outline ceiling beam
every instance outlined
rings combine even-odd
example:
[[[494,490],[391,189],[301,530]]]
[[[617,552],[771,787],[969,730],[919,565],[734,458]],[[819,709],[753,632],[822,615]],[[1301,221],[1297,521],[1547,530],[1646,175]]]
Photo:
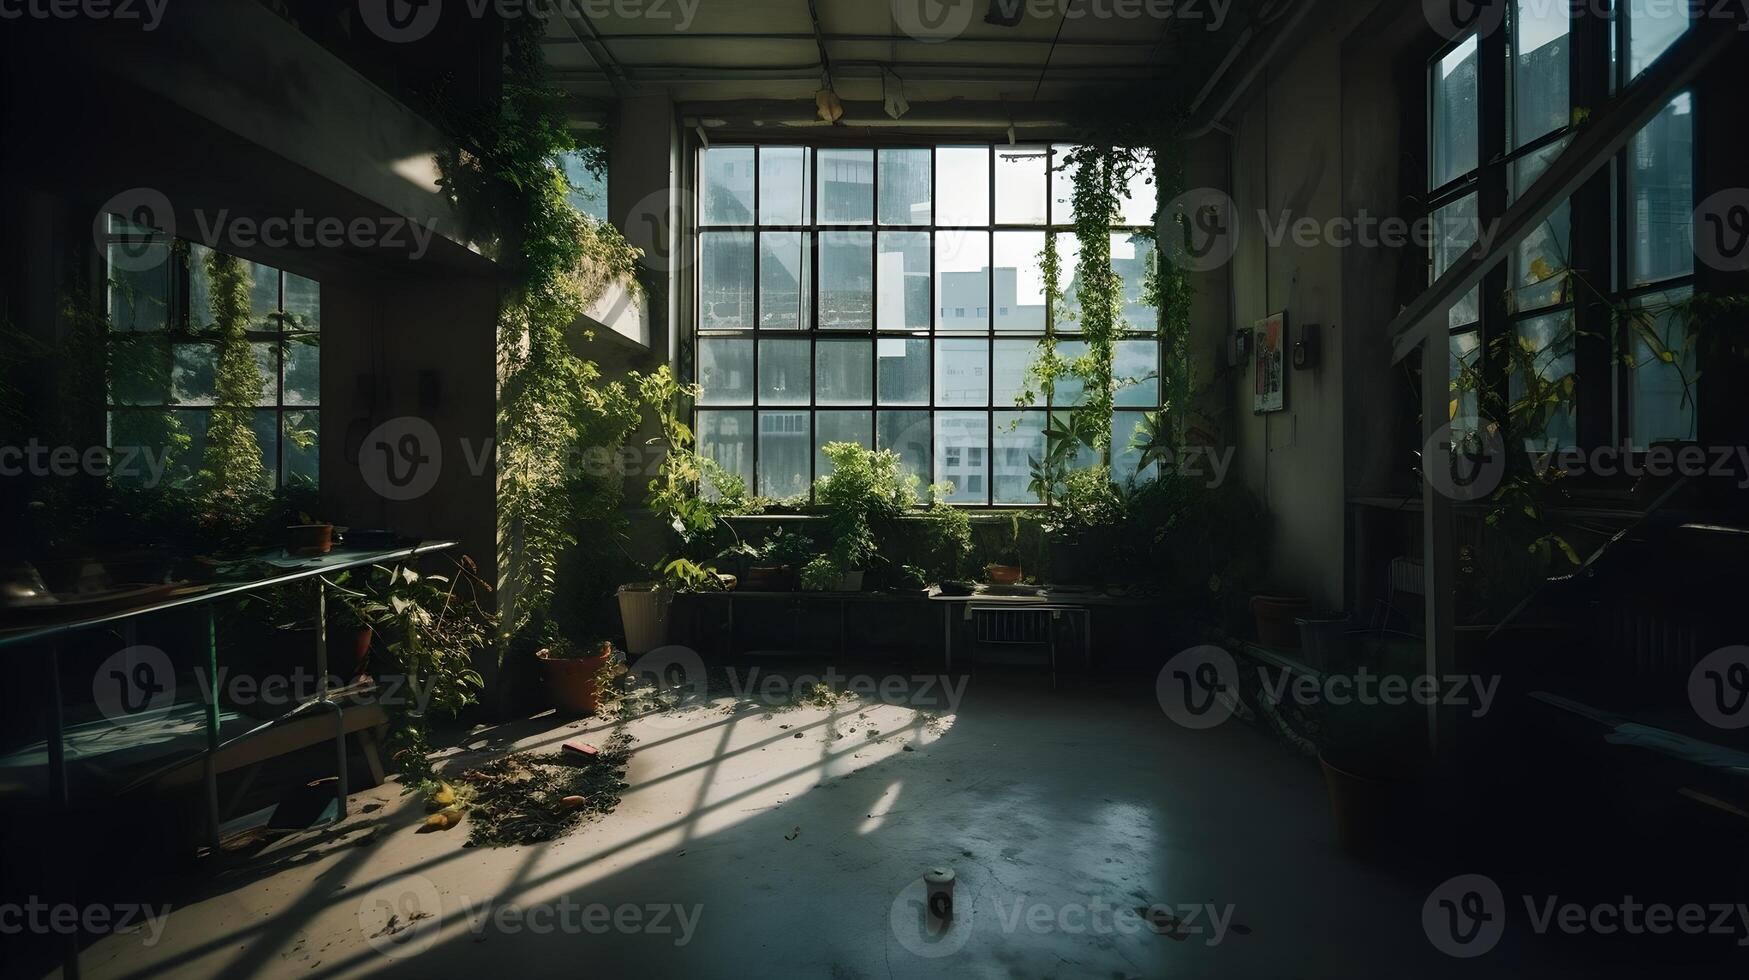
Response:
[[[1443,335],[1451,306],[1479,284],[1486,274],[1599,171],[1719,55],[1746,35],[1733,17],[1700,18],[1640,76],[1588,120],[1567,148],[1540,178],[1505,211],[1496,230],[1485,229],[1476,243],[1390,323],[1386,334],[1393,337],[1393,363],[1401,362],[1437,331]]]
[[[814,44],[817,35],[809,33],[676,32],[661,33],[597,33],[604,42],[643,42],[680,40],[695,41],[737,41],[760,42],[771,41]],[[827,32],[817,36],[829,43],[888,43],[923,45],[934,48],[967,44],[1049,46],[1052,42],[1050,38],[961,36],[945,42],[927,41],[901,34],[833,33]],[[1152,40],[1093,39],[1071,40],[1063,39],[1058,47],[1123,48],[1153,48],[1160,42]],[[543,38],[544,44],[565,45],[575,43],[567,38]]]

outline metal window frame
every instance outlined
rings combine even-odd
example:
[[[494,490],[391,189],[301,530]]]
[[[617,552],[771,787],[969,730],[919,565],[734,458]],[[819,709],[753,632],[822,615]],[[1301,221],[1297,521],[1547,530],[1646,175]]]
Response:
[[[939,477],[937,422],[941,412],[984,414],[985,487],[982,501],[954,501],[956,506],[972,509],[1041,507],[1040,502],[1002,503],[995,498],[996,413],[1039,413],[1047,422],[1052,412],[1075,410],[1073,405],[997,405],[995,377],[996,341],[1005,340],[1040,342],[1050,336],[1073,341],[1082,335],[1060,330],[1053,305],[1046,302],[1045,325],[1037,330],[997,331],[995,248],[998,233],[1019,232],[1074,240],[1072,215],[1059,215],[1053,191],[1062,153],[1075,144],[1049,141],[1014,144],[1044,151],[1044,223],[998,222],[996,163],[1003,144],[985,139],[958,141],[947,139],[925,145],[877,140],[827,144],[785,140],[735,141],[692,147],[697,179],[693,193],[702,201],[710,176],[703,160],[713,150],[752,150],[752,200],[747,223],[707,223],[700,203],[692,246],[699,259],[693,285],[696,297],[689,330],[695,350],[706,340],[741,339],[752,341],[751,405],[710,404],[702,398],[693,408],[695,428],[702,435],[700,412],[750,412],[753,421],[750,487],[756,495],[764,489],[760,450],[761,416],[767,412],[805,412],[809,415],[808,499],[818,478],[818,414],[831,411],[869,411],[869,444],[879,446],[882,411],[922,413],[928,420],[925,484]],[[823,237],[835,233],[867,234],[871,280],[869,329],[824,329],[820,324]],[[708,234],[750,234],[752,243],[751,327],[709,330],[703,326],[703,244]],[[878,265],[883,234],[920,234],[929,246],[928,319],[925,328],[882,328]],[[981,333],[943,330],[940,313],[941,289],[938,238],[945,233],[983,234],[986,254],[986,327]],[[797,329],[768,329],[762,324],[763,262],[762,236],[767,233],[799,234],[808,287]],[[977,147],[986,150],[987,223],[974,225],[939,223],[939,149],[951,147]],[[929,154],[930,222],[892,225],[881,221],[883,151],[925,151]],[[819,205],[824,173],[817,160],[820,152],[866,152],[871,170],[868,223],[825,222]],[[867,339],[870,345],[871,396],[867,405],[819,405],[818,351],[822,339]],[[810,383],[807,404],[764,406],[760,386],[760,341],[789,338],[807,341]],[[938,403],[938,341],[956,339],[984,342],[987,394],[982,405],[945,406]],[[923,341],[928,360],[926,405],[881,405],[879,343],[883,339]],[[803,223],[763,223],[765,151],[778,148],[803,150]],[[1153,341],[1156,396],[1150,406],[1122,406],[1116,411],[1132,413],[1161,409],[1164,346],[1156,316],[1152,329],[1131,327],[1119,341]],[[1110,234],[1155,234],[1153,226],[1113,224]],[[693,357],[692,381],[701,383],[702,356]]]

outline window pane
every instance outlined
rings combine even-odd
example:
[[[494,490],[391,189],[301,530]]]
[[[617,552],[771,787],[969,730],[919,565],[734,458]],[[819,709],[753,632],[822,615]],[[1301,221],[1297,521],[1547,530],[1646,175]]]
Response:
[[[761,224],[798,225],[807,223],[809,194],[808,149],[799,147],[764,147],[759,150],[759,215]]]
[[[729,232],[725,233],[701,233],[700,238],[701,259],[700,282],[700,326],[704,329],[751,329],[753,325],[753,237],[751,233]]]
[[[1532,368],[1540,386],[1558,385],[1574,373],[1575,334],[1571,311],[1563,311],[1519,322],[1516,328],[1520,343],[1536,355]],[[1545,407],[1546,417],[1528,427],[1525,446],[1529,451],[1546,452],[1570,448],[1575,445],[1575,409],[1577,398],[1571,396]],[[1510,396],[1516,403],[1527,391],[1526,377],[1515,371],[1510,384]]]
[[[1668,0],[1628,0],[1627,30],[1629,34],[1630,66],[1631,77],[1637,77],[1688,29],[1688,3],[1672,3]]]
[[[320,329],[320,285],[313,281],[286,272],[284,276],[284,311],[287,315],[284,322],[285,329],[290,330],[316,331]]]
[[[806,494],[811,484],[810,412],[759,412],[759,466],[758,495],[767,497],[784,499]]]
[[[1683,93],[1633,139],[1629,152],[1630,225],[1630,271],[1635,286],[1693,273],[1693,121],[1691,96]]]
[[[989,342],[984,340],[937,340],[936,347],[935,404],[941,406],[984,406],[989,404]]]
[[[804,248],[805,236],[799,232],[765,232],[760,235],[760,329],[799,329],[809,326],[811,313],[809,298],[811,289],[808,255]]]
[[[995,340],[993,403],[997,407],[1014,406],[1024,392],[1026,385],[1025,372],[1039,354],[1039,342],[1035,340]],[[1043,405],[1036,399],[1040,396],[1035,391],[1035,399],[1031,404]]]
[[[701,222],[706,225],[722,224],[743,225],[752,223],[754,186],[754,149],[750,147],[712,147],[705,150],[703,165],[703,186],[701,198]]]
[[[1050,222],[1054,225],[1068,225],[1074,223],[1073,200],[1074,177],[1079,167],[1071,163],[1068,156],[1076,147],[1068,144],[1059,144],[1052,147],[1050,182]]]
[[[1435,212],[1433,216],[1433,278],[1437,279],[1477,240],[1479,233],[1478,196],[1471,194]],[[1474,323],[1480,319],[1480,294],[1478,286],[1454,305],[1449,313],[1449,325],[1455,327]]]
[[[1695,403],[1696,393],[1695,348],[1669,306],[1687,300],[1692,290],[1684,289],[1662,294],[1644,296],[1635,301],[1635,307],[1645,311],[1644,319],[1635,321],[1630,331],[1632,364],[1631,419],[1631,441],[1634,448],[1640,451],[1659,441],[1697,439]]]
[[[918,476],[923,483],[930,483],[931,413],[925,411],[881,411],[877,413],[876,449],[893,450],[900,455],[903,471]]]
[[[1570,11],[1567,5],[1546,0],[1518,0],[1514,20],[1513,90],[1515,121],[1514,146],[1523,146],[1542,136],[1568,125],[1571,113],[1569,98],[1568,38]]]
[[[275,485],[279,477],[279,442],[280,432],[279,415],[278,411],[255,411],[250,421],[250,427],[255,438],[263,465],[263,484],[269,486]]]
[[[1470,331],[1451,335],[1449,344],[1451,400],[1449,409],[1451,421],[1464,423],[1453,428],[1454,439],[1479,432],[1480,417],[1479,398],[1482,383],[1480,356],[1481,347],[1479,331]]]
[[[1119,341],[1115,344],[1113,373],[1114,381],[1118,384],[1113,402],[1120,407],[1155,408],[1159,403],[1158,357],[1159,346],[1156,340]]]
[[[1112,236],[1112,269],[1121,277],[1123,289],[1123,316],[1130,329],[1152,331],[1157,330],[1159,325],[1158,311],[1144,301],[1146,279],[1155,262],[1155,250],[1151,236],[1125,233]]]
[[[812,392],[811,368],[812,356],[810,341],[803,339],[762,339],[758,343],[760,385],[759,398],[761,405],[808,405]]]
[[[874,158],[872,150],[822,150],[817,151],[819,191],[819,220],[824,224],[867,224],[873,220],[873,174]]]
[[[1045,237],[1043,232],[998,232],[993,235],[995,327],[996,332],[1043,333],[1045,326],[1044,280],[1041,259],[1044,249]]]
[[[169,283],[171,265],[169,245],[165,243],[111,243],[108,248],[109,276],[109,317],[114,330],[126,332],[165,329],[167,323]]]
[[[1478,165],[1478,42],[1473,35],[1434,65],[1432,76],[1431,165],[1431,187],[1440,187],[1476,169]]]
[[[139,405],[162,406],[172,403],[173,363],[173,350],[168,338],[161,334],[137,335],[118,333],[110,338],[108,353],[109,377],[109,402],[116,405]]]
[[[953,503],[982,504],[988,501],[988,467],[987,452],[990,416],[983,412],[937,412],[935,416],[935,482],[950,482],[954,490],[946,499]]]
[[[751,405],[753,401],[753,343],[752,339],[701,338],[698,343],[698,377],[701,390],[700,404],[734,406]]]
[[[936,185],[938,189],[937,224],[943,226],[965,226],[988,225],[990,217],[990,183],[991,151],[988,146],[971,147],[938,147],[936,151]]]
[[[1079,242],[1075,235],[1068,233],[1059,233],[1054,235],[1058,255],[1059,271],[1059,288],[1062,293],[1057,314],[1056,329],[1060,332],[1078,331],[1080,310],[1078,291]]]
[[[815,415],[815,471],[817,477],[827,475],[834,468],[823,452],[824,446],[834,443],[854,443],[865,448],[873,448],[872,412],[868,410],[853,411],[822,411]]]
[[[844,329],[869,330],[873,322],[872,235],[866,232],[822,232],[820,236],[820,302],[819,325],[820,329]]]
[[[999,224],[1043,225],[1047,218],[1048,149],[1043,147],[998,146],[995,150],[996,211],[995,221]]]
[[[205,448],[208,413],[204,411],[177,411],[157,409],[140,409],[110,412],[106,443],[117,453],[114,477],[118,482],[144,486],[176,485],[188,481],[199,468]],[[190,441],[186,449],[178,446],[184,437]]]
[[[1134,480],[1153,479],[1155,467],[1151,464],[1146,472],[1140,472],[1138,468],[1142,452],[1133,446],[1138,430],[1146,418],[1145,413],[1120,411],[1113,413],[1111,435],[1112,457],[1111,472],[1113,481],[1121,484]]]
[[[931,154],[927,149],[882,149],[879,153],[880,177],[880,223],[887,225],[929,225],[932,218],[931,195]]]
[[[1532,310],[1560,304],[1568,301],[1567,277],[1570,236],[1570,200],[1564,200],[1550,217],[1532,231],[1516,250],[1512,262],[1512,306],[1518,310]],[[1512,166],[1512,193],[1514,197],[1523,193],[1561,153],[1568,140],[1563,140],[1516,162]]]
[[[882,232],[879,236],[879,255],[877,259],[878,299],[878,327],[882,330],[928,330],[930,325],[930,235],[926,232]]]
[[[172,367],[172,385],[173,403],[183,405],[211,405],[214,399],[217,352],[214,345],[206,343],[176,344],[174,351],[174,363]]]
[[[753,411],[698,411],[698,452],[714,462],[729,474],[740,478],[744,487],[749,489],[753,488]],[[706,487],[707,495],[716,497],[716,487]]]
[[[989,265],[990,233],[960,231],[956,232],[938,232],[935,239],[937,272],[936,295],[936,323],[938,331],[950,333],[987,333],[989,329]]]
[[[304,480],[318,485],[320,472],[319,437],[320,432],[319,411],[312,409],[307,410],[285,412],[282,417],[282,444],[283,462],[282,483],[292,483]]]
[[[872,369],[872,342],[867,340],[820,339],[816,344],[815,370],[817,403],[821,405],[871,405],[873,392]]]
[[[995,504],[1032,504],[1040,501],[1030,489],[1032,460],[1043,458],[1045,450],[1044,428],[1046,412],[997,411],[995,415],[993,492]]]
[[[1084,385],[1079,378],[1071,374],[1067,374],[1056,381],[1052,406],[1057,407],[1073,407],[1081,405],[1085,398]],[[1057,346],[1058,356],[1067,363],[1086,355],[1089,348],[1084,341],[1060,341]]]
[[[1122,192],[1118,216],[1114,223],[1132,226],[1152,226],[1157,208],[1157,195],[1153,184],[1154,170],[1152,151],[1137,151],[1137,166],[1129,176]]]
[[[319,405],[321,400],[320,383],[320,347],[315,335],[296,334],[289,335],[283,347],[285,361],[283,400],[286,405]]]
[[[929,403],[930,381],[929,340],[919,339],[882,337],[877,339],[879,400],[881,405],[925,405]]]
[[[560,155],[559,162],[570,188],[566,198],[578,212],[603,222],[607,222],[607,185],[605,173],[596,173],[585,162],[584,154],[578,151],[571,151]]]

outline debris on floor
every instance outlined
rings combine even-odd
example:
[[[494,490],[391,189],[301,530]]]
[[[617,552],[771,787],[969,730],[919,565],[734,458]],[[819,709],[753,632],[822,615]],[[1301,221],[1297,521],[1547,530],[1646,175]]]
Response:
[[[474,793],[469,804],[469,846],[530,844],[552,840],[569,831],[590,814],[605,814],[615,809],[627,784],[623,779],[630,756],[631,736],[617,732],[592,757],[569,752],[515,754],[463,772],[460,779]]]

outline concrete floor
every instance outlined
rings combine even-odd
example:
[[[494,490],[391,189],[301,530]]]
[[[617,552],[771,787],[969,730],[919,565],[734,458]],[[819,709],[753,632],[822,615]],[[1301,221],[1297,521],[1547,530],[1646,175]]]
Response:
[[[214,880],[203,898],[174,909],[158,943],[145,947],[140,936],[111,936],[86,951],[86,976],[449,976],[556,975],[732,977],[1298,977],[1447,975],[1483,965],[1448,958],[1431,948],[1420,921],[1428,890],[1338,852],[1317,767],[1237,722],[1200,734],[1173,725],[1145,689],[1051,692],[1038,673],[973,675],[953,711],[934,688],[931,709],[867,702],[774,711],[736,699],[626,723],[637,740],[621,808],[550,845],[495,849],[462,848],[466,832],[414,833],[424,811],[392,785],[357,794],[348,823],[277,845],[268,863]],[[546,719],[478,736],[477,751],[548,745],[579,735],[605,738],[609,724]],[[935,939],[923,934],[920,875],[943,864],[959,876],[955,926]],[[1174,906],[1188,930],[1180,939],[1154,932],[1134,912],[1147,905]],[[390,915],[423,915],[397,934],[381,935]],[[1206,910],[1189,919],[1183,906],[1212,907],[1222,920],[1218,937]]]

